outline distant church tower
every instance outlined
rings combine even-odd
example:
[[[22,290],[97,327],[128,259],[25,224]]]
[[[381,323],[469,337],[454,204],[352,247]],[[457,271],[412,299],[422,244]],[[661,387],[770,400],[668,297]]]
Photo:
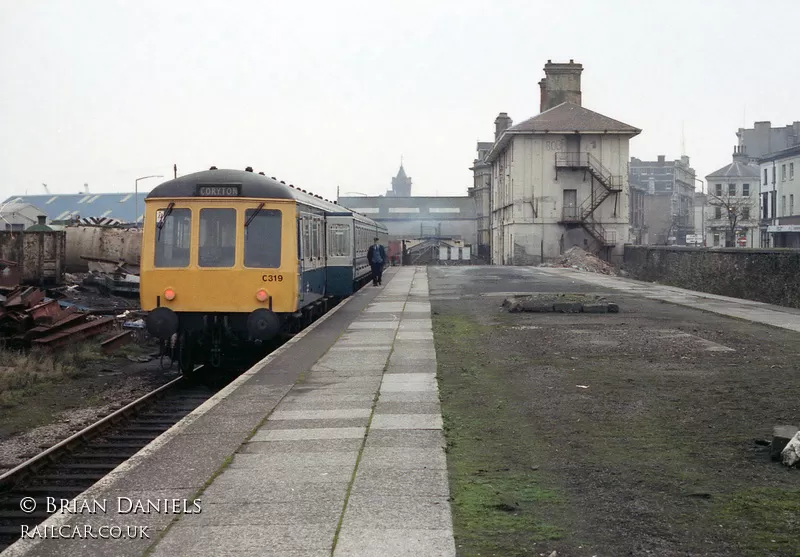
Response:
[[[399,197],[411,197],[411,189],[412,181],[406,174],[403,166],[402,157],[401,158],[401,163],[400,168],[396,177],[392,179],[392,190],[388,191],[386,196]]]

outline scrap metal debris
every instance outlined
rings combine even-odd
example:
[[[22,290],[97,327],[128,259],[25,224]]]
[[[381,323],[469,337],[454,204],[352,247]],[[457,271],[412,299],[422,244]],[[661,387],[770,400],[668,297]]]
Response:
[[[539,267],[549,267],[572,268],[579,270],[595,273],[616,276],[620,274],[619,270],[611,264],[586,251],[579,247],[575,246],[565,251],[558,263],[542,263]]]
[[[31,286],[18,286],[12,289],[2,288],[4,294],[0,294],[0,343],[12,348],[46,347],[51,348],[104,334],[116,326],[117,334],[102,343],[103,350],[108,351],[128,341],[128,337],[132,337],[135,330],[140,329],[140,312],[129,310],[122,311],[117,307],[94,309],[75,303],[67,298],[69,287],[47,291]],[[127,330],[119,334],[119,329]]]

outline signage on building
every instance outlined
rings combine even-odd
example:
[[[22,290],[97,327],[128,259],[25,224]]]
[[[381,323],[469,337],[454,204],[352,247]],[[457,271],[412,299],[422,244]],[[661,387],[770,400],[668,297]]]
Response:
[[[739,237],[738,240],[738,245],[744,247],[746,247],[747,243],[747,238],[745,237]]]
[[[771,225],[767,227],[767,232],[771,233],[794,232],[800,232],[800,225]]]
[[[686,236],[686,240],[685,240],[687,244],[698,244],[703,242],[703,240],[702,235],[698,235],[688,234]]]

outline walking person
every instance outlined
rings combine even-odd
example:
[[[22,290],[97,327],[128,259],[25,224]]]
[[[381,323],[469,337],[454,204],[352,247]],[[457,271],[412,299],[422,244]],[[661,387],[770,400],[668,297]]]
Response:
[[[376,237],[373,245],[369,247],[367,255],[368,261],[372,269],[373,285],[376,286],[380,285],[382,280],[382,271],[386,261],[386,253],[384,247],[379,243],[379,239]]]

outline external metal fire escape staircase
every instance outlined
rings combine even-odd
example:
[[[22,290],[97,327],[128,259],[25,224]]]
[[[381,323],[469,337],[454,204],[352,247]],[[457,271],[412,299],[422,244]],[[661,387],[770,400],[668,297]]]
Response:
[[[559,169],[582,170],[592,176],[592,193],[579,207],[565,207],[562,216],[562,223],[582,226],[601,247],[609,247],[616,244],[616,238],[609,236],[603,226],[594,217],[595,210],[611,195],[622,192],[622,177],[613,175],[598,159],[588,152],[557,152],[555,156],[556,176],[557,180]],[[595,181],[600,184],[601,188],[595,188]]]

